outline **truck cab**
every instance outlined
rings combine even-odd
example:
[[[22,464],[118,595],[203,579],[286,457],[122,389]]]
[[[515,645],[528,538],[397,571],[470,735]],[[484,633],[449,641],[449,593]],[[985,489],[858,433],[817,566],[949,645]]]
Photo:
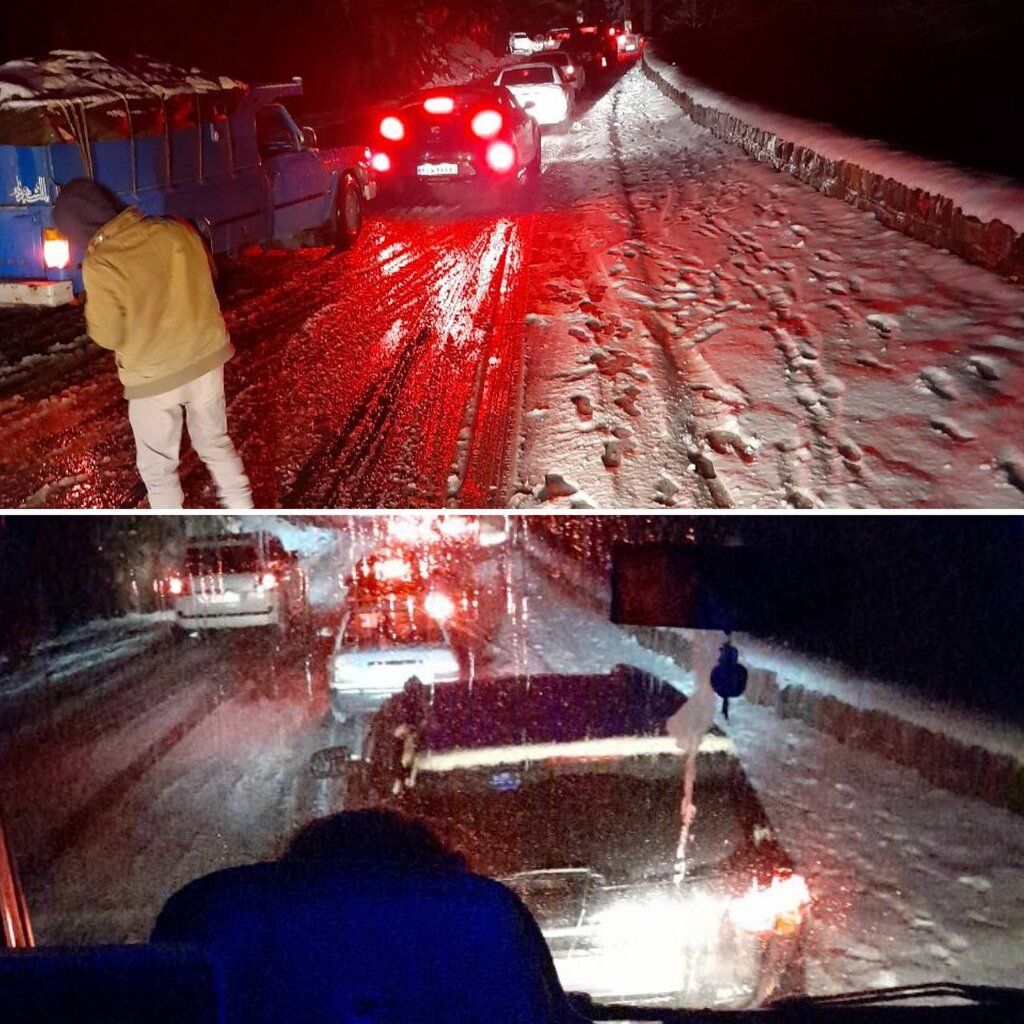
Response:
[[[376,184],[365,147],[353,146],[321,152],[313,129],[298,127],[284,103],[302,94],[302,80],[252,87],[228,78],[208,79],[151,62],[125,69],[95,54],[60,51],[38,61],[16,61],[0,66],[0,194],[0,302],[58,306],[82,290],[81,263],[83,255],[53,227],[53,206],[62,186],[79,177],[92,178],[147,215],[174,216],[195,226],[214,255],[228,254],[252,245],[318,243],[349,247],[360,234],[363,204],[376,196]]]

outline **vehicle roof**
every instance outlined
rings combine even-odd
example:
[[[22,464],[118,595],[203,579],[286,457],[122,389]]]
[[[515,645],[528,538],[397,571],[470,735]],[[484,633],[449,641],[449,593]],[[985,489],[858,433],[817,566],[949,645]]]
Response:
[[[436,86],[419,90],[406,96],[397,106],[404,107],[422,104],[425,99],[432,96],[449,95],[459,98],[476,96],[492,98],[502,90],[485,80],[444,86]]]
[[[515,72],[532,69],[541,69],[549,71],[556,70],[552,64],[546,61],[534,61],[518,63],[501,68],[499,73],[499,77],[503,78],[506,72]]]

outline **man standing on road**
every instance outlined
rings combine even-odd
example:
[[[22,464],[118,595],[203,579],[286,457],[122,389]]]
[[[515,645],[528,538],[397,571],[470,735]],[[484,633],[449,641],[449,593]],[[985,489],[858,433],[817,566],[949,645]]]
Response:
[[[234,354],[215,293],[209,257],[198,234],[189,225],[170,219],[144,216],[136,207],[125,208],[111,192],[90,179],[75,179],[62,189],[53,210],[57,228],[84,253],[83,273],[86,296],[85,313],[89,337],[100,346],[114,352],[136,445],[138,469],[146,486],[151,508],[181,509],[183,497],[178,471],[183,420],[187,422],[191,444],[211,472],[224,508],[253,508],[250,486],[241,461],[227,432],[223,364]]]

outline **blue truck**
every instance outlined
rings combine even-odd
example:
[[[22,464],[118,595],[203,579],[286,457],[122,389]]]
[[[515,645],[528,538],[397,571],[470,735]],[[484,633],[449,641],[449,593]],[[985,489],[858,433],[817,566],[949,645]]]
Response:
[[[312,129],[298,127],[283,102],[302,93],[302,80],[250,87],[228,78],[213,79],[144,58],[115,66],[97,54],[58,50],[39,61],[13,61],[0,66],[0,304],[61,305],[81,291],[81,256],[53,226],[52,210],[61,186],[78,177],[92,177],[147,214],[176,216],[196,227],[214,255],[233,253],[252,245],[332,244],[347,249],[359,236],[365,203],[375,197],[377,187],[366,148],[352,145],[321,152]]]

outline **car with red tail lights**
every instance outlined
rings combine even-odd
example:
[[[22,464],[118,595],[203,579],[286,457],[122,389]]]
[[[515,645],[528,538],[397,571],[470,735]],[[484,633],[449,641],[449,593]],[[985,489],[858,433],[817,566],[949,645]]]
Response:
[[[377,119],[371,164],[382,187],[449,184],[503,192],[524,186],[540,175],[541,139],[538,126],[507,89],[475,84],[424,90],[392,108],[381,112]]]
[[[174,612],[174,630],[180,635],[194,631],[259,627],[281,633],[299,624],[307,612],[306,577],[295,556],[287,551],[276,536],[258,533],[193,540],[186,547],[181,564],[166,575],[160,587],[168,606]]]
[[[576,99],[581,94],[586,84],[586,71],[582,62],[577,60],[568,50],[557,49],[553,51],[538,54],[531,58],[529,63],[548,64],[559,68],[566,81],[572,89]]]
[[[689,781],[686,757],[665,730],[665,722],[687,699],[668,683],[629,665],[602,675],[536,674],[474,679],[434,689],[418,731],[417,753],[396,805],[404,812],[431,822],[449,845],[464,854],[473,870],[501,879],[518,893],[540,925],[565,990],[586,992],[596,1001],[670,1007],[746,1008],[803,988],[802,944],[811,902],[807,887],[781,846],[728,736],[715,726],[702,738]],[[395,783],[382,763],[368,771],[369,798],[394,801]],[[388,735],[400,726],[404,705],[397,699],[380,708]],[[695,812],[687,825],[683,810],[689,783]],[[388,758],[387,752],[371,752],[371,758]]]
[[[519,105],[541,126],[570,126],[575,106],[575,90],[559,66],[537,61],[531,61],[502,69],[495,80],[495,85],[508,90],[515,98]]]

